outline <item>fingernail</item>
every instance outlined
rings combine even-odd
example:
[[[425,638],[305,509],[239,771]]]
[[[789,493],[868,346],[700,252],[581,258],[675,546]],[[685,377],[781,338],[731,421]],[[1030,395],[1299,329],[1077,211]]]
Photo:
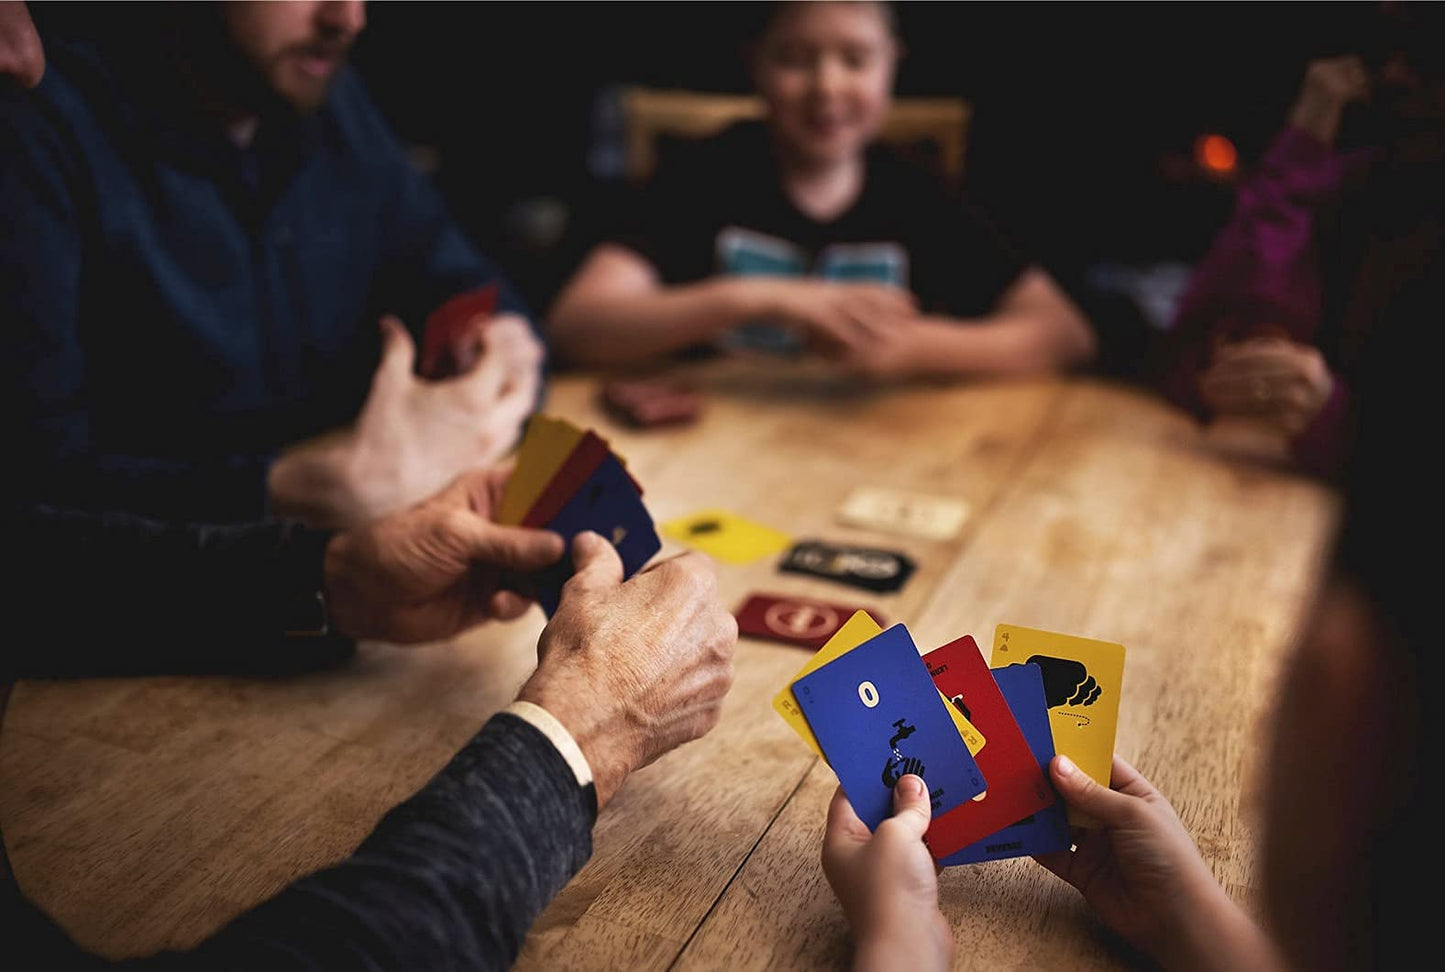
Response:
[[[1077,770],[1076,765],[1066,756],[1060,755],[1057,762],[1057,769],[1060,776],[1068,777],[1073,775]]]
[[[904,797],[915,798],[921,796],[924,792],[924,783],[922,779],[915,775],[909,774],[901,778],[897,785],[899,790]]]

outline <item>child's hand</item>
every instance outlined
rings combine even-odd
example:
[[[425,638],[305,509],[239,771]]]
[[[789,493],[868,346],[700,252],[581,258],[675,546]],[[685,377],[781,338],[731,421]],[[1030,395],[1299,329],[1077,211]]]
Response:
[[[1220,967],[1269,968],[1275,956],[1262,933],[1221,888],[1170,804],[1137,770],[1115,754],[1109,789],[1091,779],[1065,756],[1056,756],[1050,766],[1051,778],[1065,803],[1094,817],[1102,826],[1079,832],[1074,850],[1038,856],[1035,860],[1078,889],[1105,925],[1167,967],[1199,967],[1201,958],[1220,963]]]
[[[843,356],[857,353],[873,342],[877,333],[885,331],[897,321],[914,318],[918,312],[915,298],[906,290],[886,284],[867,282],[848,282],[827,280],[758,277],[742,279],[759,311],[756,316],[776,320],[794,326],[804,333],[810,346],[828,354]]]
[[[953,950],[952,935],[938,907],[937,866],[922,839],[931,819],[930,800],[921,777],[904,774],[894,789],[894,815],[881,823],[873,834],[858,817],[840,786],[835,793],[829,808],[822,854],[823,870],[848,919],[856,944],[855,968],[948,968]]]

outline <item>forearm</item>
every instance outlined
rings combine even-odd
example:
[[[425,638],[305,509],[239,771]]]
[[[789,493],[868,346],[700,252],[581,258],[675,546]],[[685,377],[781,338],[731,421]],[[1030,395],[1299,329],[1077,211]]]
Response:
[[[763,310],[748,281],[738,278],[720,277],[692,284],[619,292],[600,287],[581,288],[563,293],[549,316],[548,328],[552,349],[570,363],[586,365],[606,365],[663,354],[707,341],[720,331],[758,316]]]
[[[1259,925],[1217,886],[1189,909],[1178,909],[1178,921],[1163,929],[1156,942],[1139,943],[1163,968],[1172,972],[1223,972],[1227,970],[1248,969],[1258,972],[1284,972],[1286,963],[1274,944]]]
[[[337,663],[352,650],[349,641],[329,637],[287,638],[285,632],[296,616],[297,606],[321,588],[322,553],[330,535],[287,523],[216,526],[169,524],[121,514],[95,514],[38,506],[6,509],[6,534],[12,559],[24,567],[7,586],[8,615],[19,631],[0,661],[0,671],[14,677],[290,671]]]
[[[1060,372],[1086,363],[1095,353],[1096,342],[1086,323],[1065,317],[1024,309],[1006,309],[982,318],[967,320],[943,317],[925,317],[919,323],[919,345],[918,364],[920,372],[947,375],[982,375],[1015,376]]]
[[[216,959],[237,967],[316,969],[509,968],[535,918],[590,857],[595,804],[590,788],[579,786],[571,768],[541,732],[519,718],[498,715],[420,792],[388,813],[349,859],[300,881],[222,930],[196,950],[197,965]]]

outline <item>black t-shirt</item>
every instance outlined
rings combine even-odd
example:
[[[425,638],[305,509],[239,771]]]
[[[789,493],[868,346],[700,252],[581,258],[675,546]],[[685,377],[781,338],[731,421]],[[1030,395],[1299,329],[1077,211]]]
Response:
[[[768,131],[762,122],[741,122],[708,139],[678,148],[663,160],[656,177],[620,215],[605,239],[632,248],[654,265],[667,285],[691,283],[723,273],[777,273],[897,283],[914,293],[923,312],[962,317],[983,316],[1029,265],[976,209],[951,196],[935,176],[878,144],[867,150],[865,183],[858,199],[836,219],[822,223],[803,213],[786,197]]]

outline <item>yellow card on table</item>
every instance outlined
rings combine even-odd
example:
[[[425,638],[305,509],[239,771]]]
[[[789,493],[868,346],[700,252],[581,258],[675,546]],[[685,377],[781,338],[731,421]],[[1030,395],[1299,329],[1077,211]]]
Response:
[[[663,523],[660,528],[665,535],[728,563],[744,564],[765,556],[781,552],[791,544],[791,536],[769,527],[719,509],[710,509]]]
[[[537,414],[530,418],[516,454],[514,469],[506,484],[496,517],[496,522],[508,525],[518,525],[583,437],[585,431],[564,420]]]
[[[1125,651],[1122,644],[1000,623],[996,628],[990,668],[997,668],[1012,664],[1033,663],[1041,668],[1050,725],[1056,752],[1066,755],[1095,781],[1107,787],[1110,782],[1122,685]],[[1095,821],[1069,808],[1069,823],[1078,826],[1095,826]]]
[[[809,746],[817,755],[826,759],[807,720],[797,702],[791,687],[797,680],[848,652],[881,633],[882,628],[865,609],[855,612],[807,663],[794,674],[787,685],[774,696],[773,707],[788,724]],[[944,704],[971,754],[975,756],[987,741],[958,709],[944,698]]]

